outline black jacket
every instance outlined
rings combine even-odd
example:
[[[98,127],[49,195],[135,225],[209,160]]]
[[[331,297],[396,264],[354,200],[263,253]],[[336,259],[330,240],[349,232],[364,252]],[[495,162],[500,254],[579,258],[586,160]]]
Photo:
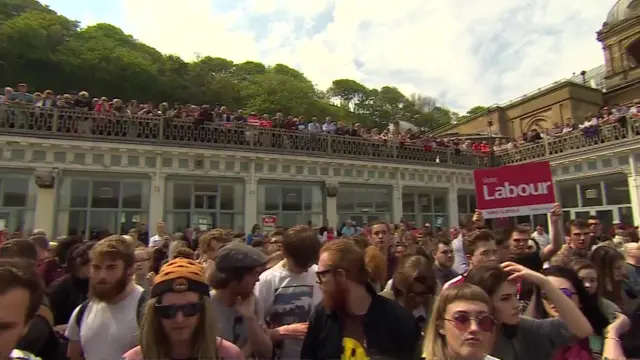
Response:
[[[419,359],[421,331],[417,325],[413,314],[393,301],[377,294],[371,286],[367,288],[372,297],[371,305],[364,317],[364,327],[367,344],[367,354],[370,359],[400,359],[404,360]],[[343,352],[342,326],[340,316],[334,312],[327,311],[321,302],[315,309],[311,317],[306,335],[303,342],[301,353],[301,359],[308,360],[325,360],[342,358]]]

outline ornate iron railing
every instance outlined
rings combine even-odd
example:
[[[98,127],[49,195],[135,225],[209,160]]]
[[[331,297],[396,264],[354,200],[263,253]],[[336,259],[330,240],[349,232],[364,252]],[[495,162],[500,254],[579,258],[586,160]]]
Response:
[[[562,154],[577,153],[591,148],[614,144],[620,142],[628,141],[632,139],[640,139],[640,118],[629,118],[617,123],[601,126],[587,130],[580,129],[564,134],[552,137],[547,137],[540,141],[532,144],[527,144],[516,149],[498,151],[495,156],[497,165],[505,165],[538,160]]]
[[[121,115],[113,113],[101,113],[78,110],[11,105],[0,105],[0,135],[7,135],[42,138],[126,143],[226,150],[276,153],[284,155],[295,155],[318,156],[332,158],[425,164],[429,163],[450,166],[473,168],[486,166],[488,162],[485,156],[479,156],[470,152],[447,148],[426,149],[422,146],[389,141],[385,142],[368,140],[356,137],[321,134],[316,134],[305,131],[294,131],[279,129],[255,127],[248,125],[217,123],[202,123],[194,119],[177,119],[136,115]]]
[[[426,149],[422,146],[391,141],[383,142],[354,137],[257,127],[247,125],[218,123],[201,123],[193,119],[177,119],[137,115],[120,115],[112,113],[100,113],[77,110],[0,104],[0,135],[7,135],[72,140],[83,140],[212,149],[276,153],[284,155],[300,155],[347,159],[424,164],[428,163],[470,168],[512,164],[543,159],[551,156],[581,151],[585,149],[640,138],[640,119],[629,118],[624,122],[602,126],[587,133],[578,130],[506,151],[497,151],[492,159],[484,154],[475,154],[468,151],[448,148]]]

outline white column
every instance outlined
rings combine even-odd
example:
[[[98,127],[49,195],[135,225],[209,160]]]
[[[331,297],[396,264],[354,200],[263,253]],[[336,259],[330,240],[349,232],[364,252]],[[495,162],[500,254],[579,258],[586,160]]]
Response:
[[[164,211],[166,187],[166,174],[162,174],[158,172],[152,175],[150,199],[149,204],[149,211],[148,230],[151,235],[155,235],[156,224],[160,221],[164,221]]]
[[[36,201],[34,221],[32,230],[39,229],[44,230],[51,240],[55,239],[55,234],[53,233],[54,227],[54,222],[57,214],[55,206],[56,189],[39,188],[38,186],[36,193]]]
[[[640,224],[640,177],[637,170],[635,160],[633,154],[629,154],[629,170],[627,174],[628,176],[628,184],[633,215],[634,224]]]
[[[339,184],[337,183],[326,182],[324,185],[325,187],[324,192],[326,208],[326,218],[328,221],[329,225],[335,228],[339,226],[340,223],[339,220],[337,204],[337,197],[335,196],[331,197],[327,195],[327,187],[338,187],[338,194],[340,193]]]
[[[255,163],[253,160],[250,164],[250,174],[245,178],[244,195],[244,225],[245,233],[249,234],[253,225],[256,224],[261,224],[258,218],[258,208],[257,185],[258,181],[255,174]]]
[[[448,228],[454,227],[458,227],[459,225],[458,200],[457,195],[458,195],[456,182],[455,176],[452,176],[453,181],[451,185],[448,190],[448,200],[447,204],[448,220]]]
[[[398,223],[402,220],[403,216],[402,197],[402,183],[400,177],[400,172],[396,172],[396,177],[395,182],[392,189],[392,219],[391,219],[393,223]]]

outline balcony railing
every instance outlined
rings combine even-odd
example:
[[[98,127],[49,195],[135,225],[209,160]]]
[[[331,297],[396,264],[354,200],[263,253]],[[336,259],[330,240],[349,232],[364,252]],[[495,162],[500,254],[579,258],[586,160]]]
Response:
[[[551,156],[564,154],[577,153],[591,148],[636,140],[640,140],[640,118],[634,118],[628,117],[626,121],[600,126],[596,129],[592,129],[588,131],[579,130],[553,137],[548,137],[538,142],[515,149],[496,152],[497,164],[504,165],[538,160],[547,158]]]
[[[471,168],[483,167],[488,163],[486,157],[476,155],[470,152],[447,148],[436,148],[427,150],[422,146],[392,142],[373,141],[356,137],[319,134],[300,131],[255,127],[246,125],[217,123],[201,123],[193,119],[177,119],[136,115],[122,115],[110,113],[100,113],[77,110],[9,105],[0,105],[0,135],[6,135],[55,139],[109,142],[224,150],[275,153],[282,155],[300,155],[342,159],[369,160],[398,163],[431,164]]]

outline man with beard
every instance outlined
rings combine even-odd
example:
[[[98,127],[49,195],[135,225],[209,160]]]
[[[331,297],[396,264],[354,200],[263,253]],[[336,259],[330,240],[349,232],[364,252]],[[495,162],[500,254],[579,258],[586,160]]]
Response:
[[[91,265],[89,281],[89,300],[78,307],[72,314],[67,327],[65,335],[69,340],[67,355],[70,360],[79,360],[84,358],[92,360],[109,360],[118,359],[126,352],[138,344],[138,327],[137,318],[143,297],[143,289],[134,283],[135,244],[119,235],[112,235],[98,242],[90,251],[90,259]]]
[[[260,308],[264,310],[265,320],[271,329],[270,334],[275,350],[274,359],[294,359],[299,356],[302,340],[305,336],[309,318],[313,307],[321,301],[322,295],[317,283],[316,272],[317,268],[315,264],[320,246],[315,231],[307,226],[299,225],[288,230],[284,233],[282,243],[284,259],[273,267],[261,274],[255,291]]]
[[[324,297],[322,304],[317,306],[310,320],[299,358],[312,360],[329,359],[367,358],[372,359],[411,359],[419,357],[420,330],[412,313],[395,302],[377,294],[369,282],[364,260],[364,253],[353,241],[341,239],[326,244],[321,248],[317,272],[317,280]]]
[[[223,245],[217,251],[215,259],[215,266],[210,278],[210,283],[212,287],[211,297],[218,323],[219,336],[239,347],[246,357],[254,356],[258,358],[271,358],[273,349],[271,339],[267,333],[262,310],[258,305],[254,291],[254,287],[263,271],[268,260],[268,256],[259,249],[234,241]]]

